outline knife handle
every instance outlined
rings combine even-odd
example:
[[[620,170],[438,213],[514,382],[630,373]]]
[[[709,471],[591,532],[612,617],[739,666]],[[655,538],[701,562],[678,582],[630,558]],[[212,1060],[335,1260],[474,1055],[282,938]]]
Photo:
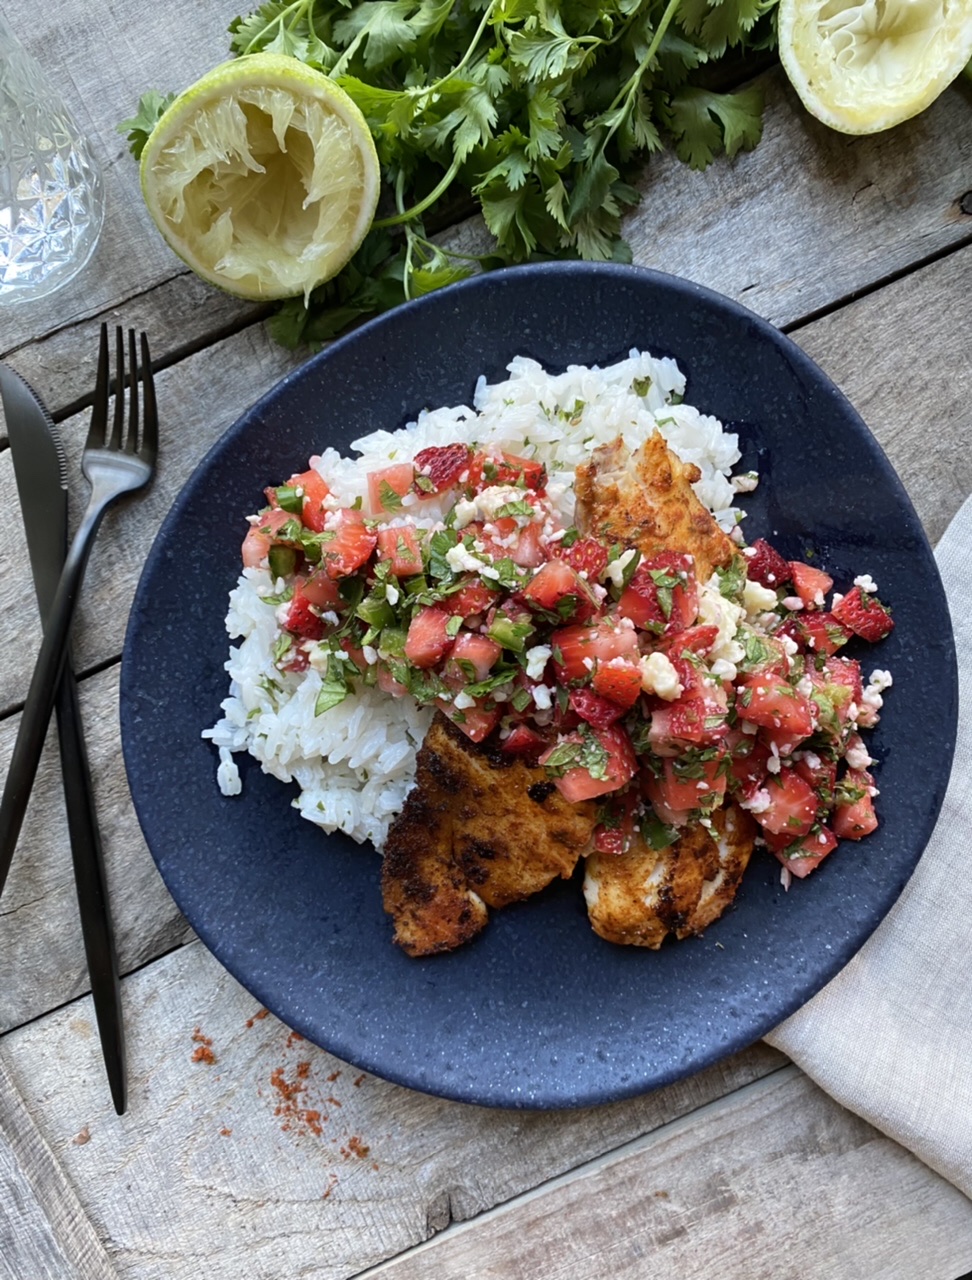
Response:
[[[75,676],[69,659],[58,687],[55,705],[67,817],[83,941],[102,1051],[115,1111],[124,1115],[127,1103],[125,1052],[117,958],[113,936],[101,839],[98,827]]]
[[[24,706],[0,804],[0,895],[4,887],[35,779],[62,674],[65,668],[71,627],[92,544],[106,505],[94,493],[67,555],[54,599],[46,614],[43,638]]]

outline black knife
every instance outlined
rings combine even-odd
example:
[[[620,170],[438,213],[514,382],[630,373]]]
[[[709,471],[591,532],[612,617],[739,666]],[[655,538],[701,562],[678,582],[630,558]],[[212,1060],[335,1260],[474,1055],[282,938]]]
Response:
[[[76,681],[69,658],[56,698],[58,733],[69,832],[83,938],[96,1018],[113,1102],[118,1115],[126,1110],[125,1054],[117,960],[109,908],[103,855],[82,728]],[[46,618],[57,588],[68,544],[68,498],[65,459],[56,427],[39,398],[21,377],[0,363],[0,388],[35,588],[42,620]]]

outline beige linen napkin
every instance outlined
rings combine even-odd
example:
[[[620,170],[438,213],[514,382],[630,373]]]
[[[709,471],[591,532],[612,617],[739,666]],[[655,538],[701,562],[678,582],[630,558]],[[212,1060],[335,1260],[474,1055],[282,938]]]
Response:
[[[959,728],[953,770],[939,821],[917,868],[897,903],[857,956],[819,994],[765,1038],[785,1053],[832,1097],[908,1149],[972,1198],[972,714],[972,497],[954,519],[935,551],[954,625],[959,671]]]

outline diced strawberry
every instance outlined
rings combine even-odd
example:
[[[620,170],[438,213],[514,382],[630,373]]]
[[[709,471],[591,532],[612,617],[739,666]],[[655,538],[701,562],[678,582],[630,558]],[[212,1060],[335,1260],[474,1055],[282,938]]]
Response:
[[[394,697],[402,697],[408,693],[407,687],[395,679],[387,665],[380,661],[377,665],[377,684],[382,691]]]
[[[782,848],[770,846],[780,863],[794,875],[800,878],[806,877],[838,845],[838,840],[832,831],[822,824],[815,824],[811,831],[794,842],[784,836],[780,838],[788,841]],[[764,832],[769,845],[769,832]]]
[[[756,735],[746,734],[739,730],[731,730],[726,739],[729,756],[730,786],[734,793],[746,798],[752,795],[762,784],[767,775],[767,764],[771,754],[769,749]]]
[[[342,650],[346,653],[352,662],[359,671],[363,673],[369,669],[369,664],[365,656],[362,648],[357,646],[348,638],[345,638],[340,641]]]
[[[596,613],[597,605],[586,583],[570,565],[559,559],[552,559],[543,564],[520,594],[527,602],[550,612],[559,613],[567,620],[585,621]]]
[[[516,541],[512,547],[503,553],[508,556],[521,568],[536,568],[544,563],[546,559],[546,550],[542,542],[542,528],[540,524],[532,522],[520,529]]]
[[[294,515],[278,508],[261,513],[257,522],[251,526],[242,543],[241,552],[244,567],[255,568],[264,565],[276,532],[290,521],[295,519]]]
[[[330,492],[328,485],[318,471],[311,468],[305,472],[292,476],[288,484],[303,491],[301,520],[305,526],[318,533],[323,531],[326,517],[328,513],[323,504]]]
[[[660,821],[670,826],[681,826],[687,824],[693,816],[692,808],[672,808],[665,799],[665,791],[661,779],[657,777],[649,770],[644,770],[642,777],[642,783],[644,791]]]
[[[851,633],[836,617],[832,612],[816,612],[805,613],[791,620],[802,639],[801,648],[809,652],[826,656],[833,654],[850,639]]]
[[[894,623],[888,610],[875,596],[862,592],[860,587],[854,586],[832,610],[835,618],[864,640],[874,643],[884,638],[893,630]]]
[[[312,606],[310,601],[301,588],[300,581],[295,586],[294,593],[289,604],[285,625],[287,631],[308,639],[319,640],[324,635],[326,624]]]
[[[441,699],[439,704],[444,714],[456,724],[471,741],[478,743],[484,740],[498,724],[501,714],[500,709],[486,699],[481,699],[472,707],[460,709]]]
[[[591,684],[594,692],[615,703],[624,710],[630,709],[641,695],[642,679],[640,665],[625,658],[615,658],[606,663],[597,663],[593,671]]]
[[[368,474],[367,478],[370,510],[375,514],[401,510],[401,500],[411,489],[415,472],[411,463],[403,463],[390,466]]]
[[[816,791],[823,805],[830,806],[836,781],[837,761],[819,754],[805,751],[800,754],[794,764],[796,770]]]
[[[777,589],[790,581],[790,565],[769,543],[762,539],[756,539],[752,545],[755,554],[745,557],[747,564],[747,577],[769,589]]]
[[[630,788],[624,791],[613,793],[610,797],[600,808],[599,812],[603,814],[601,823],[594,830],[594,847],[597,852],[611,856],[619,856],[626,852],[630,846],[634,834],[635,824],[635,814],[642,804],[638,790]]]
[[[604,777],[595,777],[587,767],[580,765],[566,768],[564,773],[554,779],[559,790],[569,802],[574,803],[620,789],[628,783],[637,770],[637,761],[629,738],[621,725],[613,725],[606,728],[586,730],[601,748],[598,772],[603,772]],[[590,748],[581,733],[569,735],[540,756],[539,764],[546,764],[554,754],[567,744]]]
[[[596,728],[605,728],[619,719],[625,714],[625,708],[617,703],[594,692],[589,687],[570,690],[569,704],[582,719]]]
[[[694,695],[684,696],[671,704],[668,725],[669,732],[678,741],[696,746],[712,745],[726,736],[728,729],[725,709],[714,690],[711,697]]]
[[[744,676],[738,681],[735,708],[739,718],[801,740],[813,733],[814,723],[809,700],[781,676],[771,671]]]
[[[668,809],[676,811],[698,809],[703,801],[713,794],[723,795],[727,784],[726,777],[719,758],[690,765],[671,759],[665,759],[662,774],[657,780],[661,801]]]
[[[477,683],[485,679],[502,654],[501,646],[484,635],[463,631],[458,634],[451,649],[444,673],[445,677],[450,683],[456,679],[460,684]]]
[[[472,452],[469,447],[460,443],[455,443],[444,446],[431,446],[420,451],[414,458],[414,466],[416,473],[414,484],[415,492],[426,497],[445,491],[458,483],[461,475],[469,468]]]
[[[851,658],[829,656],[824,664],[823,672],[829,683],[846,686],[851,692],[851,700],[859,705],[863,695],[863,685],[860,660]]]
[[[407,660],[419,668],[428,669],[436,666],[449,650],[453,642],[447,631],[450,616],[440,608],[433,606],[428,606],[421,609],[413,618],[409,626],[405,644],[404,653]]]
[[[489,487],[502,485],[523,487],[538,493],[544,493],[547,478],[545,465],[537,460],[525,458],[504,452],[498,457],[488,457],[482,453],[476,454],[470,463],[467,487],[476,492]]]
[[[500,598],[501,592],[486,585],[482,579],[470,575],[459,589],[448,597],[445,604],[451,614],[460,616],[465,620],[484,613]]]
[[[416,529],[411,526],[381,528],[377,532],[377,545],[380,559],[391,561],[391,573],[400,578],[423,572],[422,554]]]
[[[640,657],[636,633],[632,628],[623,626],[604,618],[595,623],[559,628],[552,633],[550,642],[553,649],[558,681],[563,683],[587,677],[592,671],[596,663],[607,663],[618,656],[637,662]]]
[[[514,726],[507,737],[501,743],[500,750],[506,754],[523,757],[536,760],[542,752],[548,748],[549,742],[528,725],[522,723]]]
[[[377,546],[377,535],[364,523],[359,511],[341,510],[332,529],[333,536],[322,544],[322,564],[329,576],[335,579],[351,574],[368,560]]]
[[[640,563],[618,602],[617,611],[621,616],[629,618],[639,628],[652,631],[656,634],[679,632],[691,626],[697,616],[698,606],[697,586],[690,557],[675,552],[663,552]]]
[[[674,661],[675,657],[680,656],[687,650],[698,655],[703,655],[709,652],[718,637],[718,626],[700,624],[672,634],[663,638],[657,647]]]
[[[316,571],[301,583],[301,590],[306,599],[312,604],[324,610],[340,609],[345,605],[337,583],[322,571]]]
[[[841,839],[859,840],[877,828],[878,822],[870,790],[873,786],[873,777],[865,770],[849,769],[837,788],[838,801],[842,796],[847,797],[836,805],[831,821],[835,834]]]
[[[822,571],[800,561],[790,561],[789,565],[791,578],[796,592],[807,610],[820,609],[824,608],[824,598],[833,586],[833,578]]]
[[[818,805],[817,796],[813,789],[794,769],[785,766],[776,774],[768,774],[763,789],[769,798],[769,804],[760,811],[753,810],[753,816],[764,829],[775,834],[790,834],[794,839],[807,833],[815,820]]]
[[[599,582],[608,562],[608,550],[594,538],[586,537],[578,540],[569,547],[557,552],[576,572],[585,574],[588,582]]]

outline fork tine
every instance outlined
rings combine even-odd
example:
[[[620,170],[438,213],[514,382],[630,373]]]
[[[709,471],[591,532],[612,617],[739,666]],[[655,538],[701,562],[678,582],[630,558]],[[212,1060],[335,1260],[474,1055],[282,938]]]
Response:
[[[140,456],[146,461],[152,463],[156,456],[158,440],[158,420],[153,373],[147,337],[143,331],[140,337],[142,364],[141,375],[144,386],[144,425],[140,451]]]
[[[116,364],[115,389],[115,405],[112,431],[108,447],[114,450],[120,450],[122,441],[122,430],[124,418],[124,383],[125,369],[123,333],[119,325],[116,329]]]
[[[137,448],[139,417],[138,378],[138,367],[134,329],[129,329],[128,334],[129,363],[130,367],[128,372],[129,390],[129,424],[124,447],[126,452],[134,454]]]
[[[109,391],[109,361],[107,325],[102,323],[100,333],[99,357],[91,420],[85,448],[95,448],[104,444],[107,426]]]

